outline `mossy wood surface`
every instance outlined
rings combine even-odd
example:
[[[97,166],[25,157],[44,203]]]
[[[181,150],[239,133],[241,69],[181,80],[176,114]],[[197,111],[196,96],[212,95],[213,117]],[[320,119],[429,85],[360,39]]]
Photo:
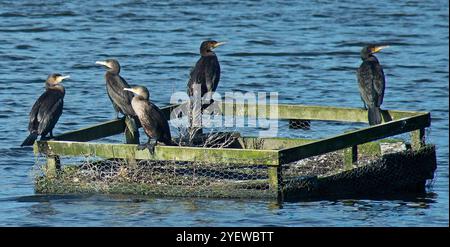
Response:
[[[430,125],[430,113],[424,114],[392,121],[378,125],[349,132],[329,138],[324,139],[291,148],[280,150],[281,163],[287,163],[309,157],[346,148],[384,138],[408,132],[427,127]]]
[[[412,135],[413,146],[419,148],[423,145],[424,129],[430,125],[430,113],[400,111],[388,111],[384,114],[390,116],[391,121],[378,125],[353,131],[322,140],[310,140],[279,138],[269,138],[261,140],[242,137],[239,141],[240,149],[225,149],[157,146],[155,155],[151,155],[147,150],[138,151],[134,145],[92,143],[83,143],[93,140],[124,132],[126,125],[124,119],[114,120],[79,130],[65,133],[55,138],[56,141],[39,141],[35,151],[56,155],[96,155],[100,157],[111,158],[144,159],[159,159],[182,160],[186,161],[201,160],[207,157],[209,162],[228,162],[248,164],[259,161],[263,164],[272,165],[289,162],[329,152],[347,148],[406,132],[415,131]],[[359,121],[363,114],[366,119],[366,111],[356,108],[346,108],[315,106],[289,105],[273,105],[265,108],[278,107],[279,118],[294,119],[293,118],[344,121]],[[243,114],[249,116],[259,111],[255,105],[239,104],[226,106],[225,102],[222,107],[234,106],[234,114]],[[170,111],[174,109],[176,104],[162,108],[165,115],[170,115]],[[77,141],[71,143],[66,141]]]
[[[264,165],[268,166],[266,183],[270,191],[267,195],[280,194],[287,181],[283,181],[282,165],[318,155],[340,150],[344,150],[344,162],[349,170],[353,170],[352,163],[356,162],[359,155],[368,155],[375,156],[381,154],[380,142],[394,142],[399,140],[378,140],[404,133],[411,132],[411,143],[414,151],[421,150],[425,145],[425,128],[430,126],[430,114],[424,112],[394,111],[384,110],[383,115],[383,124],[360,129],[323,139],[262,138],[250,137],[239,137],[230,148],[208,148],[177,146],[156,146],[153,155],[146,149],[138,151],[139,136],[134,134],[135,126],[129,121],[124,118],[113,120],[78,130],[64,133],[49,141],[37,141],[34,146],[35,154],[42,153],[49,157],[47,164],[47,181],[42,191],[51,191],[52,186],[56,185],[60,171],[59,156],[95,156],[107,159],[123,159],[135,165],[137,160],[180,161],[187,162],[202,162],[210,164],[224,164],[228,166]],[[359,108],[349,108],[322,106],[290,105],[283,104],[260,107],[256,105],[242,104],[220,103],[219,107],[223,114],[238,116],[274,118],[283,120],[322,121],[358,122],[367,123],[367,111]],[[98,143],[88,142],[110,136],[125,133],[127,144],[109,143]],[[172,105],[161,108],[168,120],[172,112],[179,105]],[[142,188],[145,193],[157,193],[158,185]],[[244,189],[245,194],[249,197],[258,190]],[[195,189],[189,192],[189,188],[182,193],[188,195],[197,193]],[[127,194],[118,186],[112,191],[120,191]],[[218,193],[228,193],[217,188]],[[258,191],[264,194],[268,191]],[[222,184],[218,187],[227,186]]]
[[[151,196],[207,197],[224,198],[280,198],[280,196],[285,200],[308,200],[316,198],[338,197],[360,195],[374,195],[387,194],[395,192],[406,192],[423,193],[425,180],[433,178],[436,165],[435,146],[427,145],[417,150],[408,150],[401,152],[389,154],[379,158],[364,166],[357,167],[352,169],[326,176],[296,177],[289,177],[277,182],[272,179],[280,176],[270,176],[270,172],[276,172],[280,167],[269,167],[268,179],[257,179],[244,181],[218,180],[204,187],[200,186],[155,184],[131,181],[119,177],[109,183],[101,181],[86,181],[82,178],[74,179],[70,174],[81,168],[74,166],[58,171],[58,176],[41,176],[36,179],[36,189],[37,193],[51,193],[55,194],[76,193],[95,193],[128,194]]]
[[[75,142],[61,141],[38,141],[35,145],[35,153],[44,153],[48,155],[75,156],[94,156],[104,158],[137,159],[138,160],[161,160],[184,161],[193,161],[214,163],[251,164],[256,164],[275,166],[279,165],[278,152],[274,150],[238,149],[226,148],[222,149],[214,148],[185,147],[173,146],[156,146],[154,155],[150,154],[148,149],[138,150],[138,146],[134,144],[118,144],[96,143]]]

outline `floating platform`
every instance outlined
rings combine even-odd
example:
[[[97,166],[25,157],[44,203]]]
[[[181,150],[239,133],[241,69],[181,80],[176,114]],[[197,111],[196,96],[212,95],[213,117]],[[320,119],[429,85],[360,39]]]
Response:
[[[138,137],[133,136],[126,119],[118,119],[59,135],[52,140],[35,142],[34,151],[37,156],[45,159],[45,163],[39,166],[39,172],[36,177],[35,188],[37,193],[111,193],[156,196],[208,197],[221,198],[275,198],[279,200],[308,200],[316,198],[368,196],[397,193],[423,193],[427,180],[433,179],[436,166],[435,145],[425,143],[425,129],[431,125],[430,112],[383,111],[384,122],[379,125],[353,130],[324,139],[276,138],[259,138],[242,136],[238,133],[228,133],[224,136],[229,142],[226,147],[156,146],[154,155],[147,150],[137,150]],[[258,105],[219,103],[220,110],[227,107],[233,111],[222,111],[239,117],[258,117],[258,112],[266,111],[265,116],[271,116],[269,111],[277,111],[277,119],[289,122],[289,128],[314,129],[314,121],[353,122],[367,123],[367,111],[356,108],[276,104],[259,109]],[[93,141],[106,137],[125,133],[126,144],[118,143],[97,143]],[[75,164],[62,164],[63,157],[78,157],[84,160]],[[171,113],[179,104],[162,108],[168,120]],[[394,137],[405,133],[411,134],[408,141]]]

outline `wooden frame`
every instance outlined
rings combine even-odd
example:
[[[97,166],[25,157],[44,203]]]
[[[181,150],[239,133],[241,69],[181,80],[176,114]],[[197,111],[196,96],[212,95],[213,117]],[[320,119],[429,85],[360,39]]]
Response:
[[[431,120],[429,112],[396,111],[386,110],[382,112],[384,121],[382,124],[360,129],[319,140],[276,138],[266,138],[269,148],[257,149],[250,145],[246,148],[245,143],[252,137],[243,137],[238,140],[243,148],[226,148],[222,149],[210,148],[156,146],[154,155],[150,154],[148,150],[137,150],[137,144],[112,144],[87,142],[117,134],[124,133],[127,127],[124,119],[116,119],[78,130],[67,132],[57,136],[53,140],[43,141],[37,141],[34,146],[34,154],[43,153],[48,157],[48,169],[53,170],[59,167],[59,156],[80,156],[93,155],[105,158],[141,159],[193,161],[203,161],[211,163],[227,163],[247,165],[256,163],[269,166],[269,180],[272,188],[278,188],[281,183],[281,165],[313,156],[343,149],[347,149],[350,156],[349,162],[356,162],[358,146],[365,145],[377,140],[404,133],[411,132],[411,145],[413,149],[418,149],[424,145],[425,128],[430,126]],[[260,109],[256,105],[237,103],[219,103],[219,110],[232,109],[231,115],[239,116],[258,117],[258,112],[266,110],[266,116],[270,116],[270,111],[275,109],[278,113],[278,119],[291,120],[335,121],[346,122],[367,122],[367,111],[359,108],[352,108],[321,106],[291,105],[286,104],[268,105]],[[161,109],[168,119],[171,111],[181,105],[170,105]],[[54,170],[48,174],[56,174]]]

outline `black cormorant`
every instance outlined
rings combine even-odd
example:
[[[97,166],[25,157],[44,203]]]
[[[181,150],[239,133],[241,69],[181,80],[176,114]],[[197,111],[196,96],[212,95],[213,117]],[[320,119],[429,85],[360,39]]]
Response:
[[[24,141],[21,146],[31,146],[40,134],[42,139],[45,138],[49,132],[50,134],[50,138],[53,138],[52,130],[62,114],[63,108],[63,101],[65,94],[65,90],[61,83],[64,79],[70,78],[67,76],[63,76],[60,74],[52,74],[48,76],[45,84],[46,90],[38,99],[33,106],[29,115],[29,122],[28,129],[30,133],[28,137]]]
[[[224,44],[224,42],[210,41],[205,41],[201,43],[200,49],[200,53],[201,57],[197,62],[194,68],[190,71],[190,76],[187,87],[188,87],[187,94],[192,98],[195,94],[197,101],[201,97],[203,98],[206,94],[205,101],[212,103],[212,96],[216,89],[218,85],[220,78],[220,74],[221,72],[219,62],[214,50],[217,47]],[[196,119],[199,119],[201,116],[200,109],[195,110],[191,109],[191,114],[197,114]],[[192,127],[193,116],[190,116],[190,124]],[[196,103],[190,102],[195,105],[190,108],[194,108]],[[204,107],[200,107],[203,109]]]
[[[357,74],[359,89],[365,109],[367,105],[368,111],[368,120],[370,125],[374,125],[382,123],[382,118],[381,111],[380,107],[383,101],[385,88],[385,78],[383,70],[377,58],[373,54],[389,46],[368,45],[361,50],[361,58],[363,61],[358,70],[357,69]]]
[[[108,59],[104,61],[98,61],[95,63],[107,67],[107,71],[105,75],[107,93],[112,103],[116,113],[117,118],[119,118],[119,112],[127,116],[135,116],[134,110],[132,109],[131,102],[133,95],[132,93],[122,90],[125,88],[129,88],[130,86],[126,81],[126,80],[119,75],[120,71],[120,65],[118,61],[114,59]]]
[[[124,90],[134,93],[135,95],[132,100],[131,104],[146,134],[149,138],[147,143],[139,146],[139,150],[147,147],[153,154],[154,147],[158,142],[162,142],[166,145],[175,145],[171,138],[170,128],[168,122],[159,108],[155,105],[149,101],[149,92],[146,87],[140,86],[129,88],[124,88]],[[155,143],[151,144],[151,139],[155,139]]]

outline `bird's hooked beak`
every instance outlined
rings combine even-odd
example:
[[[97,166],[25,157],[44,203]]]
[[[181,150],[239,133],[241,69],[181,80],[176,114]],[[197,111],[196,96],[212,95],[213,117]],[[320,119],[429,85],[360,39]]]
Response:
[[[132,88],[125,88],[122,90],[133,92],[131,93],[135,93],[134,89]]]
[[[95,64],[103,65],[104,66],[108,68],[111,68],[111,66],[109,65],[110,64],[105,61],[96,61]]]
[[[387,45],[383,46],[377,46],[372,49],[372,53],[376,53],[382,50],[383,49],[390,47]]]
[[[66,76],[61,76],[57,77],[57,83],[59,83],[66,79],[70,78],[70,75],[64,75]]]
[[[214,44],[213,47],[214,48],[216,48],[220,46],[225,44],[227,42],[218,42]]]

